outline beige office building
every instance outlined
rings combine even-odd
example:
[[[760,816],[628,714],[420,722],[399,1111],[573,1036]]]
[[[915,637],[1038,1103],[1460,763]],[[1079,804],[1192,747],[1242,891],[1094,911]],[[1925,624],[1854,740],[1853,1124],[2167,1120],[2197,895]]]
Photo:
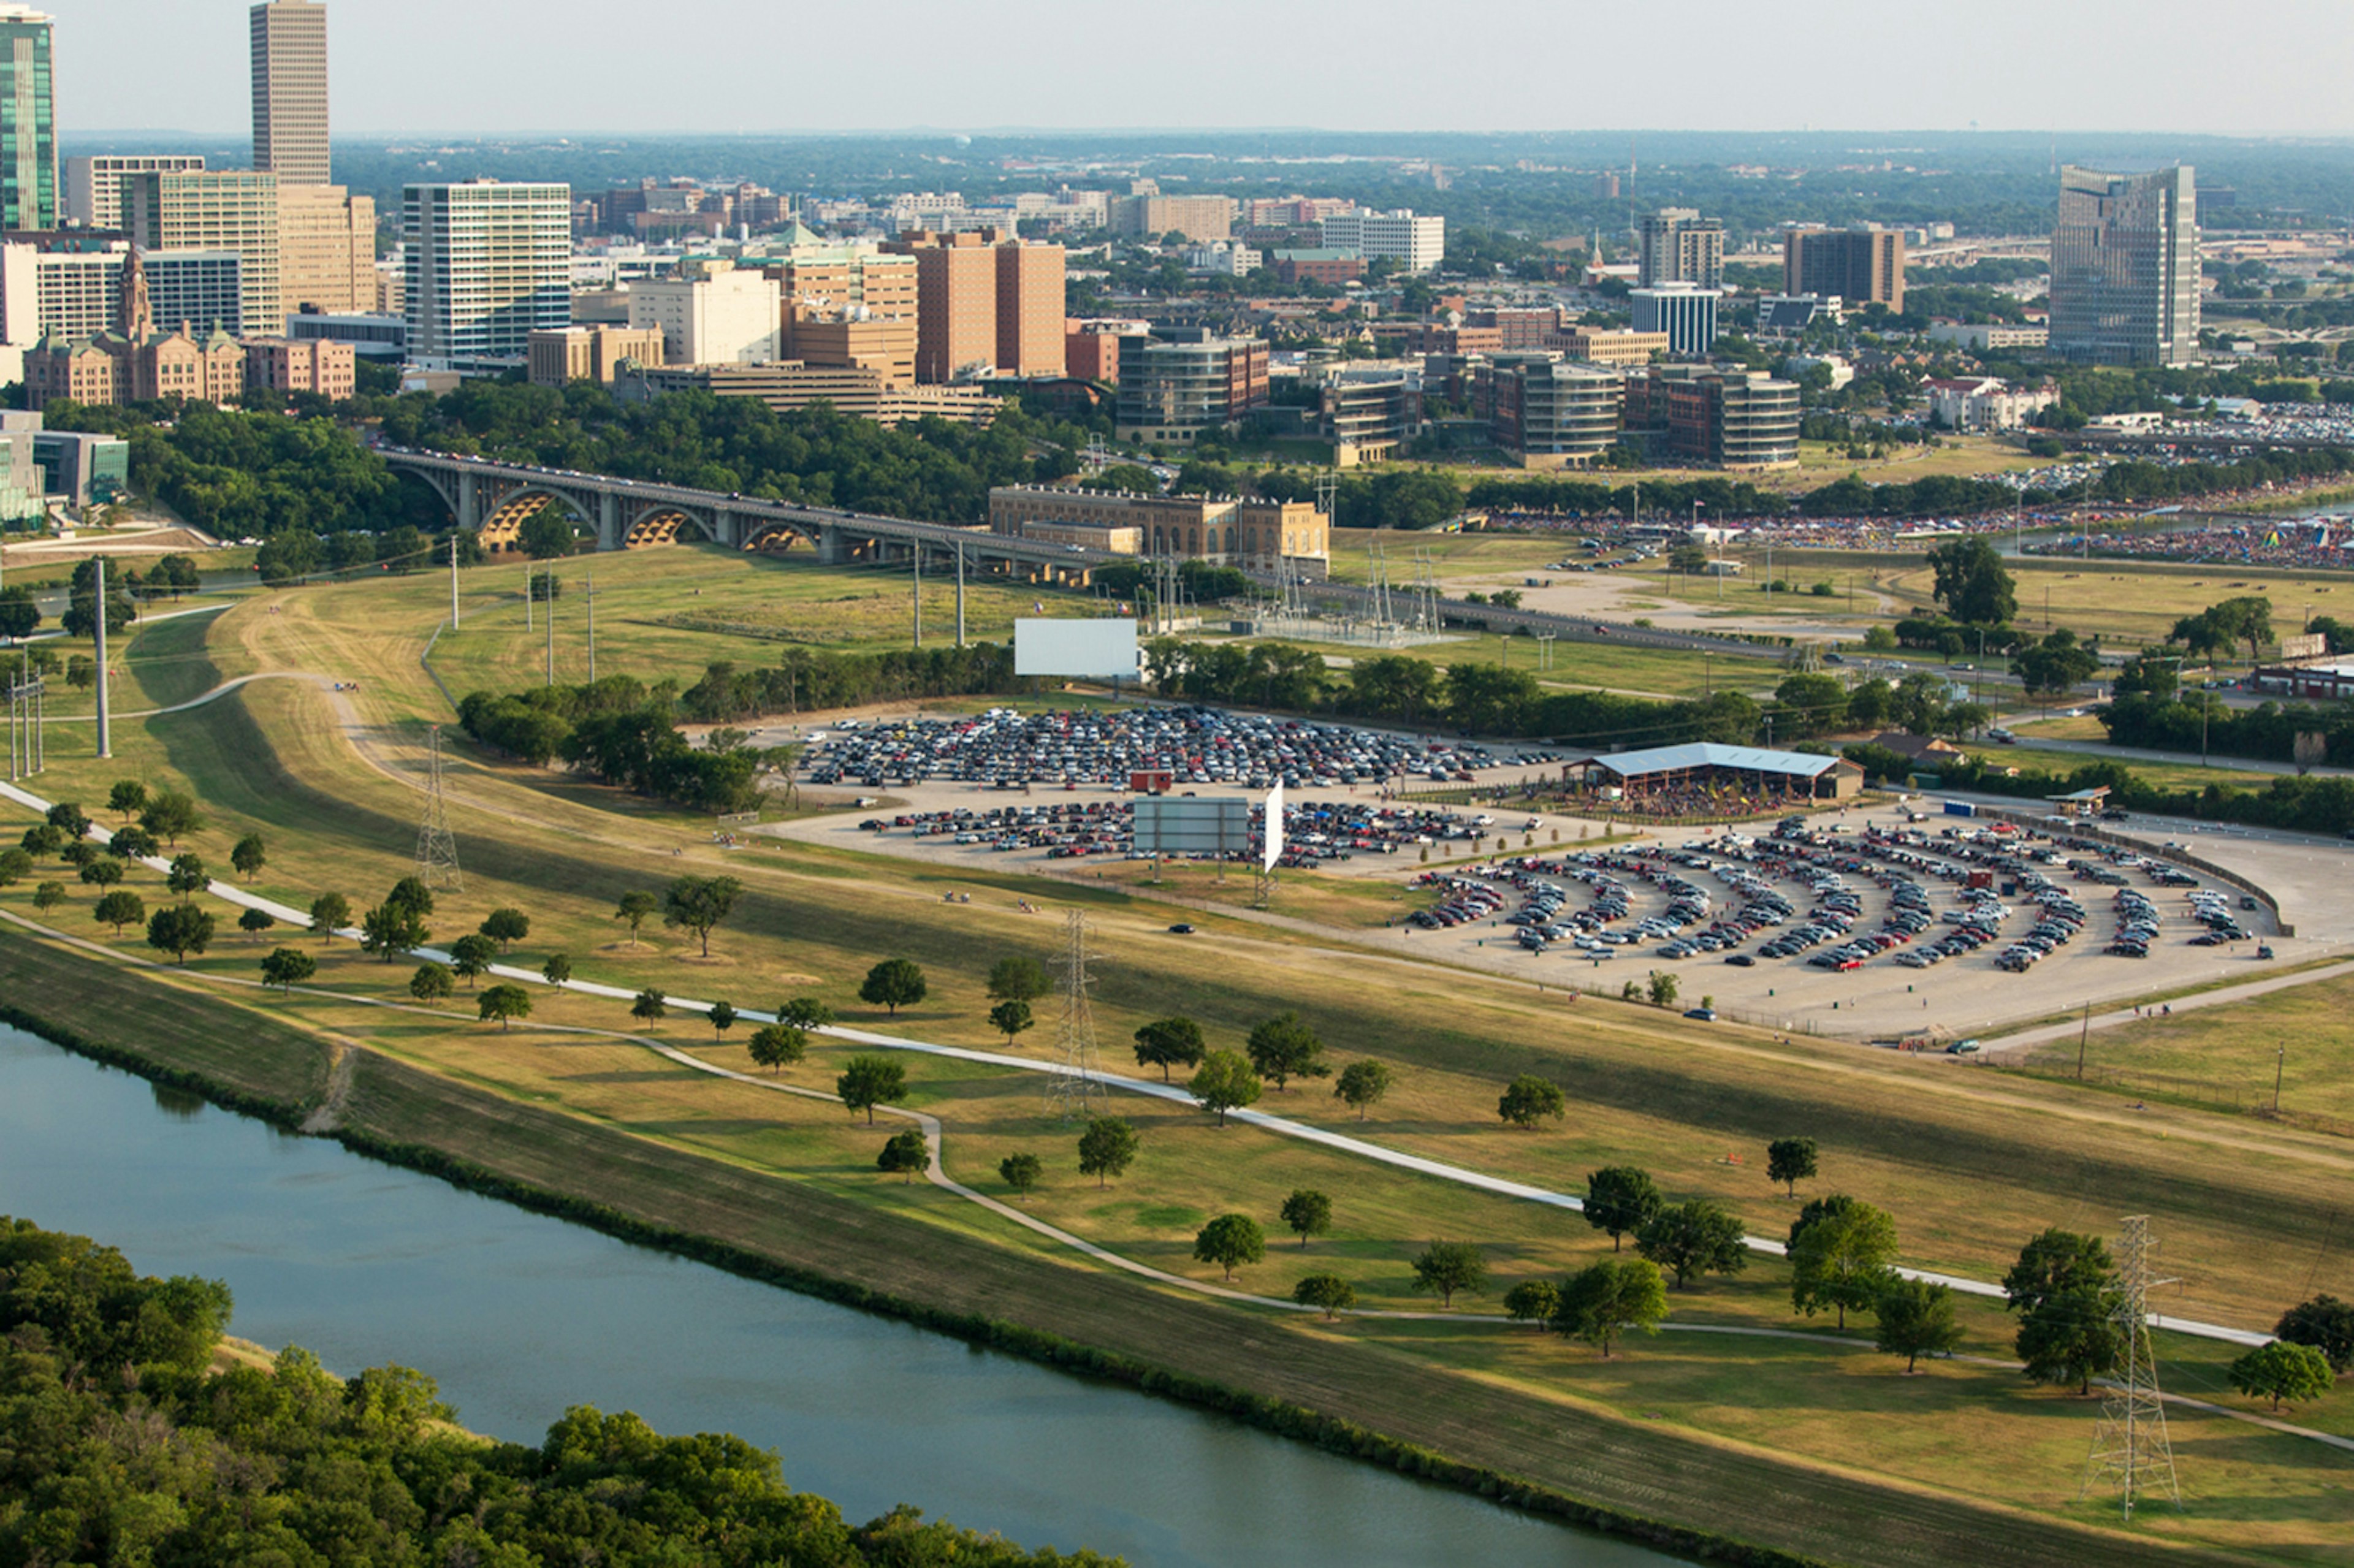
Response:
[[[123,228],[133,245],[143,250],[234,251],[239,257],[241,305],[239,331],[242,336],[276,336],[287,332],[281,271],[281,219],[277,175],[265,171],[153,171],[122,178]]]
[[[1670,335],[1665,333],[1640,333],[1625,330],[1569,328],[1548,334],[1545,347],[1559,351],[1572,360],[1608,366],[1648,365],[1655,355],[1665,355],[1670,352]]]
[[[314,0],[270,0],[253,6],[250,13],[253,151],[256,168],[278,175],[285,185],[331,184],[325,7]]]
[[[847,311],[877,317],[916,318],[918,299],[917,265],[914,255],[844,246],[797,248],[785,258],[762,263],[765,270],[779,282],[787,310],[799,303],[819,313]]]
[[[871,369],[882,375],[885,387],[899,390],[915,386],[917,330],[915,317],[865,317],[838,313],[799,314],[789,305],[784,321],[783,357],[814,367],[853,367]]]
[[[1018,376],[1059,376],[1065,373],[1066,253],[1062,247],[1009,242],[996,248],[996,363],[999,374]]]
[[[1225,196],[1169,196],[1141,194],[1114,198],[1110,205],[1111,227],[1115,232],[1157,241],[1173,230],[1188,241],[1202,243],[1230,238],[1237,206],[1234,198]]]
[[[737,269],[731,260],[694,258],[683,263],[672,278],[634,281],[629,289],[630,325],[659,330],[663,334],[665,360],[673,365],[753,365],[771,363],[780,358],[780,292],[778,281],[760,271]]]
[[[341,185],[288,185],[281,183],[278,194],[280,223],[280,282],[282,303],[289,315],[308,308],[321,313],[369,313],[377,308],[377,278],[375,257],[376,211],[372,196],[351,195]]]
[[[1003,486],[991,489],[989,522],[992,533],[1118,551],[1174,556],[1269,570],[1282,565],[1320,578],[1330,569],[1330,522],[1311,503],[1192,495],[1151,496],[1053,486]]]
[[[819,366],[789,361],[761,366],[704,366],[650,368],[620,376],[615,387],[625,396],[641,397],[683,391],[701,391],[717,397],[756,397],[779,412],[791,412],[823,402],[843,416],[895,425],[928,418],[986,426],[1002,405],[1000,399],[969,388],[938,387],[890,387],[877,369],[854,366]]]
[[[663,366],[663,335],[661,329],[618,326],[574,326],[557,330],[532,332],[527,342],[528,377],[535,386],[560,387],[571,380],[588,380],[609,386],[614,382],[625,360],[651,368]]]

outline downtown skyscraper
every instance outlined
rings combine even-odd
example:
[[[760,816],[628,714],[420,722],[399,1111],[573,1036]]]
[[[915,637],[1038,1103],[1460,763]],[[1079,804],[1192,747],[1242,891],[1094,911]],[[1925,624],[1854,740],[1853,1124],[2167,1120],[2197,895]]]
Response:
[[[281,186],[329,185],[331,180],[325,6],[315,0],[267,0],[250,11],[253,160],[256,170],[276,174]]]
[[[2052,244],[2050,296],[2050,347],[2056,355],[2080,363],[2138,366],[2179,366],[2199,358],[2200,261],[2194,171],[2184,165],[2137,175],[2112,175],[2063,165]]]
[[[0,4],[0,229],[48,230],[58,226],[59,185],[54,121],[51,16],[22,4]]]

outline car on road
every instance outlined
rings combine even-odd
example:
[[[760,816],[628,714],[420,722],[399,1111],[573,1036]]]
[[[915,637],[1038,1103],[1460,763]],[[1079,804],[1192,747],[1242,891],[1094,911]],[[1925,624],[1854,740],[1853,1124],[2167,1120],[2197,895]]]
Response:
[[[1195,934],[1196,927],[1191,923],[1179,922],[1172,925],[1167,929],[1172,934],[1187,935]]]
[[[1756,961],[1755,957],[1746,953],[1735,952],[1726,956],[1723,960],[1724,964],[1745,968],[1754,967]]]
[[[1714,1022],[1716,1018],[1715,1010],[1711,1007],[1702,1006],[1686,1010],[1682,1015],[1687,1019],[1706,1022]]]

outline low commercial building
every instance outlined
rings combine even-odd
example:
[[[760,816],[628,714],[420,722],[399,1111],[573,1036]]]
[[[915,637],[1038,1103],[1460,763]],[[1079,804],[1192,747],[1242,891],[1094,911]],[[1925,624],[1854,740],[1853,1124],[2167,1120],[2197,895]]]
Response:
[[[1119,380],[1122,343],[1137,344],[1149,337],[1149,329],[1143,323],[1114,323],[1097,321],[1074,321],[1066,323],[1066,351],[1065,374],[1069,377],[1117,387]]]
[[[2053,387],[2020,388],[1996,377],[1934,378],[1923,387],[1928,397],[1932,419],[1958,431],[1980,431],[2016,429],[2027,424],[2034,414],[2057,403],[2059,392]]]
[[[878,369],[852,366],[829,367],[788,361],[763,366],[695,366],[649,367],[623,372],[614,382],[617,396],[632,401],[679,391],[700,391],[713,396],[755,397],[781,413],[798,410],[823,402],[843,415],[894,426],[928,417],[977,425],[990,424],[1002,405],[1000,399],[969,388],[923,386],[894,388]]]
[[[1615,791],[1630,805],[1674,810],[1687,800],[1742,799],[1753,803],[1786,800],[1848,800],[1861,793],[1865,776],[1861,767],[1841,758],[1702,742],[1587,757],[1564,766],[1564,775],[1576,777],[1596,791]]]
[[[1236,212],[1235,199],[1224,196],[1169,196],[1150,192],[1112,198],[1108,205],[1109,226],[1116,234],[1155,240],[1173,232],[1188,242],[1204,243],[1230,238]]]
[[[917,323],[912,317],[873,317],[853,313],[798,313],[789,306],[784,323],[783,344],[785,357],[811,366],[871,368],[881,373],[889,387],[906,388],[917,386]]]
[[[1190,248],[1186,253],[1185,263],[1188,271],[1204,275],[1240,278],[1258,270],[1264,260],[1264,253],[1259,249],[1228,240]]]
[[[758,271],[738,270],[730,260],[696,259],[683,264],[674,277],[633,282],[629,289],[631,328],[661,331],[666,363],[682,365],[760,365],[780,359],[780,290],[778,281]]]
[[[2046,325],[2014,323],[1966,323],[1936,321],[1930,325],[1928,336],[1934,341],[1965,348],[1982,354],[1994,349],[2041,350],[2049,346],[2049,329]]]
[[[1629,373],[1625,384],[1625,429],[1643,437],[1674,462],[1740,470],[1761,470],[1796,465],[1801,417],[1799,387],[1764,374],[1688,366],[1662,366]]]
[[[1308,281],[1331,287],[1341,287],[1363,279],[1366,265],[1365,259],[1357,251],[1328,247],[1271,249],[1268,253],[1271,267],[1278,278],[1288,286]]]
[[[1446,229],[1443,217],[1418,215],[1407,208],[1385,212],[1355,211],[1330,216],[1320,222],[1324,247],[1355,251],[1369,261],[1389,260],[1401,263],[1406,271],[1418,274],[1434,269],[1444,256]]]
[[[1496,445],[1515,454],[1529,469],[1584,468],[1618,441],[1626,381],[1617,373],[1575,364],[1550,351],[1498,355],[1472,369],[1470,376],[1473,413],[1486,419]]]
[[[281,337],[244,340],[246,386],[288,392],[303,392],[338,400],[350,398],[356,390],[355,356],[350,344],[318,339],[299,340]]]
[[[1637,332],[1629,330],[1576,327],[1555,331],[1537,346],[1556,351],[1572,360],[1618,366],[1645,365],[1671,352],[1670,334],[1663,332]]]
[[[73,432],[37,430],[33,442],[34,459],[40,471],[43,493],[60,498],[78,507],[111,502],[129,493],[129,443],[124,439]]]
[[[1247,412],[1267,401],[1269,350],[1264,340],[1206,337],[1186,342],[1142,341],[1122,347],[1116,418],[1118,440],[1190,444],[1203,433],[1231,429]]]
[[[368,359],[399,361],[406,359],[408,338],[406,317],[397,314],[366,313],[338,314],[304,313],[289,319],[289,335],[297,339],[334,341],[349,344],[356,355]]]
[[[1254,498],[1145,495],[1053,486],[1007,486],[991,490],[989,524],[993,533],[1012,536],[1049,538],[1108,549],[1121,547],[1103,541],[1124,530],[1136,535],[1136,553],[1193,559],[1257,570],[1274,570],[1279,566],[1316,578],[1327,574],[1330,563],[1330,523],[1310,503],[1278,503]],[[1040,530],[1090,530],[1085,539]]]
[[[560,387],[572,380],[587,380],[610,387],[627,363],[659,366],[664,362],[664,333],[661,327],[576,326],[532,333],[527,344],[528,376],[535,386]]]
[[[1757,307],[1757,334],[1785,336],[1799,334],[1819,322],[1827,321],[1836,325],[1844,322],[1844,300],[1840,296],[1807,293],[1766,295],[1760,298]]]

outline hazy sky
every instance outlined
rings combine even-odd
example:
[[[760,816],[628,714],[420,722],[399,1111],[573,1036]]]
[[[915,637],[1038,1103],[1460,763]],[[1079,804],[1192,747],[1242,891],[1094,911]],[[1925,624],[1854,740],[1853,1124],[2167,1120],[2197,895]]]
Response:
[[[2349,0],[2267,0],[2250,5],[2182,0],[1988,0],[1934,5],[1905,0],[1760,4],[1754,0],[1627,0],[1609,5],[1535,0],[1407,5],[1396,0],[866,0],[802,6],[782,0],[329,0],[333,119],[336,133],[576,131],[605,132],[1309,126],[1350,130],[1731,129],[2079,129],[2336,134],[2354,132],[2354,29]],[[36,0],[55,16],[61,130],[241,132],[249,127],[247,0]]]

